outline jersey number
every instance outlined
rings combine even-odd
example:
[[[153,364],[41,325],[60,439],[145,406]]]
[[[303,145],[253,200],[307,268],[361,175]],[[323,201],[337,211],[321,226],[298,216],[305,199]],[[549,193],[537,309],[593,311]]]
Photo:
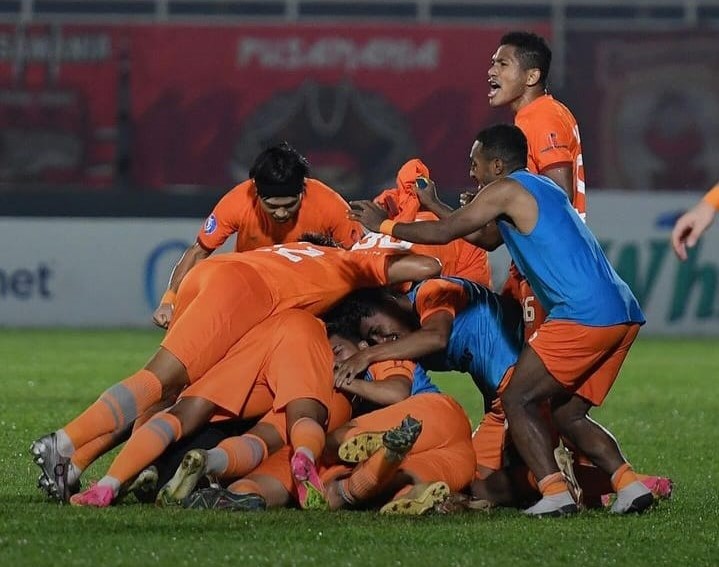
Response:
[[[370,232],[363,237],[361,241],[353,245],[352,250],[366,250],[375,248],[384,249],[407,250],[411,248],[412,243],[396,239],[388,235],[378,233]]]
[[[324,255],[323,251],[311,247],[311,246],[304,249],[291,249],[280,246],[276,246],[271,249],[266,249],[266,251],[270,251],[280,255],[295,263],[300,262],[303,258],[303,256],[308,257],[316,257]]]
[[[523,312],[523,316],[525,323],[529,323],[535,321],[535,309],[532,304],[536,298],[533,296],[528,296],[523,299],[522,304]]]

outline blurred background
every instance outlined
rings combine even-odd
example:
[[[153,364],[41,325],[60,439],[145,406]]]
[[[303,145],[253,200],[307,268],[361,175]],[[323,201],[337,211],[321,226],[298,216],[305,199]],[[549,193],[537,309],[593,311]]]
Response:
[[[256,154],[269,144],[287,139],[310,159],[313,174],[350,199],[372,196],[392,185],[396,171],[407,158],[419,157],[428,165],[447,202],[456,203],[456,195],[468,186],[468,152],[475,134],[486,125],[513,119],[509,113],[487,106],[487,68],[501,36],[510,30],[532,30],[547,38],[554,51],[549,91],[571,108],[580,125],[587,182],[589,222],[620,274],[630,283],[648,314],[647,332],[662,334],[719,334],[719,306],[715,306],[719,264],[718,234],[710,232],[686,264],[677,263],[666,240],[674,219],[719,179],[719,0],[552,1],[386,0],[335,1],[325,0],[1,0],[0,5],[0,309],[0,326],[146,326],[173,264],[221,195],[244,178]],[[506,255],[494,255],[496,285],[502,284]]]

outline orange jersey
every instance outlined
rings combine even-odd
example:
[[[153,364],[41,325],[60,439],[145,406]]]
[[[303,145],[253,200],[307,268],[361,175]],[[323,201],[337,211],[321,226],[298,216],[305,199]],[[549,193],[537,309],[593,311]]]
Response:
[[[469,301],[466,291],[463,286],[456,282],[439,279],[432,279],[424,282],[417,292],[414,306],[420,318],[420,322],[424,322],[430,316],[440,311],[448,312],[453,318],[466,307]]]
[[[519,110],[515,117],[515,123],[524,133],[528,141],[528,168],[531,172],[540,174],[550,167],[564,165],[571,165],[573,170],[574,207],[583,219],[586,215],[585,182],[582,152],[578,125],[573,115],[565,106],[546,93]]]
[[[414,377],[414,372],[416,365],[414,362],[407,360],[393,360],[389,361],[384,361],[376,362],[370,365],[367,371],[372,377],[372,381],[380,381],[395,377],[404,377],[413,383]]]
[[[406,250],[415,253],[437,258],[442,266],[441,275],[460,277],[478,283],[487,287],[491,287],[491,268],[488,255],[486,251],[469,243],[462,239],[457,239],[449,243],[441,245],[419,244],[399,240],[390,236],[377,233],[367,233],[362,240],[353,246],[353,250],[369,250],[373,249],[386,250]],[[434,214],[426,211],[420,211],[416,216],[416,220],[438,220]]]
[[[202,263],[236,263],[250,266],[265,283],[271,295],[274,306],[273,312],[294,308],[305,309],[316,315],[325,312],[345,296],[358,288],[382,286],[389,283],[387,272],[388,258],[399,252],[373,250],[365,251],[351,251],[299,242],[275,245],[241,253],[231,253],[210,257]],[[222,288],[216,291],[222,295]]]
[[[363,231],[359,224],[347,218],[348,204],[340,195],[318,180],[308,178],[299,210],[295,218],[284,223],[277,223],[263,210],[256,193],[253,181],[248,180],[236,186],[219,201],[197,235],[197,242],[207,250],[214,250],[220,247],[232,234],[236,233],[235,251],[240,252],[275,244],[298,241],[304,232],[326,233],[348,249],[361,237]]]

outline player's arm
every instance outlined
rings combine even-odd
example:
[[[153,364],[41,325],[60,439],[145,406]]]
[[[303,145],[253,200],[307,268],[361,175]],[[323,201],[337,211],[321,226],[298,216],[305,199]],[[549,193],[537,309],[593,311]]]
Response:
[[[446,348],[451,332],[454,316],[446,311],[439,311],[423,321],[420,329],[411,333],[404,337],[377,344],[362,350],[337,365],[335,369],[335,384],[342,381],[349,382],[356,376],[367,369],[373,363],[392,360],[414,360]]]
[[[380,329],[368,329],[366,335],[377,343],[356,353],[338,365],[335,370],[335,380],[350,380],[375,362],[395,360],[416,360],[422,357],[445,349],[451,335],[455,314],[467,305],[467,297],[461,284],[440,279],[424,282],[416,294],[416,308],[420,316],[420,329],[399,338],[383,335]]]
[[[454,211],[450,206],[441,201],[437,193],[436,184],[430,179],[425,179],[426,187],[423,189],[417,186],[416,191],[419,200],[423,207],[433,213],[440,219],[449,217]],[[463,239],[474,245],[490,251],[495,249],[504,242],[497,228],[495,223],[491,222],[476,231],[464,236]],[[463,206],[467,205],[470,201],[466,201]]]
[[[551,179],[565,191],[571,204],[574,202],[574,175],[572,163],[561,163],[559,164],[553,164],[543,169],[540,173]]]
[[[352,203],[351,217],[359,221],[370,230],[384,233],[409,242],[432,244],[445,244],[457,238],[462,238],[481,229],[500,215],[507,214],[510,218],[514,218],[509,209],[516,209],[514,184],[512,180],[500,179],[488,185],[466,206],[437,221],[421,221],[409,223],[397,223],[388,220],[386,213],[381,207],[369,201],[356,201]]]
[[[394,284],[415,281],[420,281],[439,276],[441,272],[441,263],[435,258],[423,255],[415,254],[397,254],[388,257],[387,275],[389,284]]]
[[[358,396],[370,402],[383,406],[387,406],[401,401],[409,397],[411,393],[411,380],[401,373],[395,375],[391,375],[379,381],[375,380],[370,381],[359,378],[353,378],[348,382],[344,380],[335,380],[335,387],[340,390],[348,394]]]
[[[677,220],[672,232],[671,238],[673,249],[680,260],[686,260],[688,256],[687,248],[693,248],[696,244],[701,236],[712,224],[719,209],[719,182],[692,208],[688,211]]]
[[[153,313],[153,322],[160,327],[167,328],[172,318],[174,299],[180,284],[189,271],[199,262],[209,256],[212,251],[205,249],[197,241],[194,244],[187,248],[180,259],[172,270],[168,287],[161,299],[159,305]]]

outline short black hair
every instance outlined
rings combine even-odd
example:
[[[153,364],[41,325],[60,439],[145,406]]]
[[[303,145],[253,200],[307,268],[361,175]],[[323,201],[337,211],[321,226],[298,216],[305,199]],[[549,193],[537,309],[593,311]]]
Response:
[[[301,242],[306,242],[320,246],[336,248],[343,248],[341,244],[336,241],[331,235],[325,233],[313,232],[305,232],[300,235],[298,240]]]
[[[373,316],[379,311],[386,311],[402,320],[409,326],[415,329],[420,328],[419,320],[415,315],[404,311],[397,302],[397,296],[403,295],[387,286],[378,288],[366,288],[354,291],[324,316],[323,319],[328,327],[328,335],[332,334],[329,329],[341,329],[335,333],[345,338],[352,340],[363,340],[360,331],[361,319]]]
[[[484,158],[489,159],[497,158],[502,160],[510,171],[527,167],[528,144],[525,135],[519,127],[511,124],[497,124],[484,129],[477,134],[476,139],[481,145],[481,153]]]
[[[507,45],[515,47],[517,57],[523,70],[527,70],[535,68],[539,69],[540,73],[539,84],[546,87],[552,59],[552,52],[544,38],[532,32],[519,31],[515,31],[505,34],[500,41],[500,45]]]
[[[283,141],[279,144],[266,149],[257,156],[250,170],[249,175],[253,180],[257,189],[258,195],[263,198],[297,196],[304,191],[304,180],[309,174],[309,161],[287,142]]]

